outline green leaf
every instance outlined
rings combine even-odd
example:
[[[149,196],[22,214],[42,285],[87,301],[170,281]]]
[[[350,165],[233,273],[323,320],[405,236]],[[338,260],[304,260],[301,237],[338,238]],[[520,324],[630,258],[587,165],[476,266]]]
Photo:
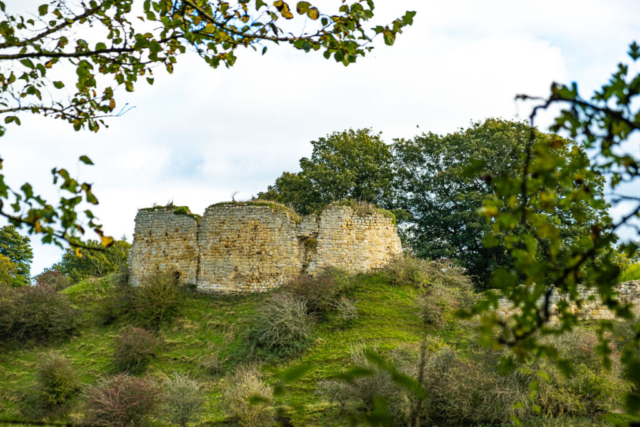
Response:
[[[24,59],[20,60],[20,63],[26,67],[31,68],[29,69],[33,69],[35,68],[33,62],[29,59]]]
[[[65,86],[63,82],[59,81],[54,81],[53,84],[56,89],[61,89]]]
[[[310,19],[315,20],[317,20],[319,17],[320,16],[319,11],[316,7],[312,7],[307,11],[307,15]]]
[[[84,155],[83,155],[78,159],[85,164],[90,165],[94,165],[94,164],[88,156]]]
[[[38,11],[40,16],[46,15],[48,12],[48,5],[46,4],[44,4],[38,7]]]
[[[311,6],[309,2],[305,1],[299,1],[296,8],[298,14],[302,15],[306,13],[310,7]]]

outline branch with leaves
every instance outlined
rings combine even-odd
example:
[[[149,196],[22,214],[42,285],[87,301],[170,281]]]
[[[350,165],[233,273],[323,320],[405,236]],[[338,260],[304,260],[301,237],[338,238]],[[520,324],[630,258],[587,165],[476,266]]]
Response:
[[[512,267],[499,270],[492,280],[499,293],[491,293],[465,315],[481,315],[480,329],[486,341],[509,346],[520,359],[532,357],[548,357],[556,361],[563,372],[571,372],[571,366],[559,358],[557,349],[540,343],[541,336],[568,332],[580,321],[579,312],[585,302],[580,289],[595,289],[602,304],[622,319],[634,319],[630,305],[621,301],[615,289],[621,273],[616,260],[616,250],[631,258],[639,252],[636,242],[624,243],[614,248],[617,238],[615,232],[640,218],[640,198],[617,194],[616,189],[636,183],[640,175],[640,156],[630,140],[640,132],[640,112],[638,105],[640,90],[640,74],[629,75],[629,65],[621,64],[608,82],[588,99],[581,96],[575,83],[570,86],[553,83],[549,98],[543,99],[519,94],[516,99],[542,101],[530,115],[531,134],[527,155],[522,160],[521,174],[517,177],[497,176],[492,183],[496,189],[496,196],[485,201],[480,213],[492,222],[492,235],[486,237],[485,244],[504,243],[513,259]],[[540,214],[557,212],[585,225],[584,206],[601,206],[606,203],[588,183],[598,177],[604,178],[613,195],[611,203],[635,203],[622,218],[615,223],[606,218],[588,223],[590,233],[572,244],[569,251],[561,251],[564,239],[554,215]],[[554,132],[570,136],[588,156],[583,156],[576,150],[567,157],[559,155],[561,138],[541,144],[535,138],[535,120],[539,113],[556,105],[564,106],[550,129]],[[640,333],[622,352],[622,361],[626,366],[626,377],[634,386],[627,397],[627,409],[633,415],[640,413],[640,352]],[[599,321],[597,328],[600,343],[598,350],[605,367],[610,366],[612,321]],[[515,314],[508,320],[500,319],[496,313],[500,297],[505,298],[515,308]],[[535,256],[543,245],[552,253],[552,262],[540,262]],[[634,63],[640,58],[640,48],[635,42],[630,46],[629,55]],[[564,298],[556,304],[553,323],[550,308],[554,291]],[[527,226],[531,232],[517,236],[512,231],[517,223]],[[468,173],[476,174],[481,172],[483,165],[475,165]],[[640,330],[640,323],[635,323],[636,331]]]
[[[96,133],[105,124],[105,119],[123,114],[126,110],[117,111],[116,95],[121,88],[132,93],[140,78],[153,85],[155,72],[159,66],[171,74],[178,57],[188,51],[196,53],[213,68],[235,65],[239,48],[248,48],[265,54],[269,45],[287,44],[302,52],[322,51],[324,56],[348,66],[371,51],[375,37],[381,35],[387,45],[392,45],[404,28],[412,23],[416,12],[408,12],[388,25],[367,28],[367,24],[374,16],[374,0],[359,0],[344,2],[332,14],[306,1],[298,1],[294,10],[287,2],[277,0],[270,5],[261,0],[212,1],[202,0],[144,0],[142,7],[143,16],[137,16],[133,8],[133,0],[92,0],[87,3],[68,0],[53,0],[38,7],[37,13],[28,16],[10,14],[4,1],[0,1],[0,111],[4,118],[4,125],[21,125],[20,114],[35,114],[67,121],[78,131],[85,128]],[[83,244],[74,236],[84,234],[84,225],[78,221],[77,198],[82,195],[90,204],[98,204],[88,184],[73,183],[64,170],[54,170],[54,176],[64,181],[61,188],[72,193],[71,199],[61,199],[58,207],[54,208],[41,198],[34,195],[28,183],[17,193],[4,184],[0,185],[0,202],[6,206],[8,194],[14,195],[13,212],[0,213],[16,225],[26,225],[30,233],[42,234],[44,243],[59,243],[66,241],[79,248]],[[90,211],[86,211],[87,226],[102,232]],[[62,68],[75,70],[75,75],[61,75],[56,72]],[[6,128],[0,125],[0,136],[4,135]],[[109,244],[113,239],[104,238],[103,243]]]

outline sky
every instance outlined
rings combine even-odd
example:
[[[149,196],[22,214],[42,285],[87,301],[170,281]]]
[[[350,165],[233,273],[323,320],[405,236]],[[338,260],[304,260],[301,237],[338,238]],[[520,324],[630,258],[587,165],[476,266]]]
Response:
[[[171,201],[201,214],[209,204],[232,199],[247,199],[265,189],[284,171],[297,172],[300,157],[311,155],[311,141],[335,131],[371,127],[390,143],[393,138],[409,138],[424,132],[448,133],[485,118],[526,119],[532,105],[514,102],[515,94],[548,95],[551,82],[577,82],[585,95],[604,84],[619,61],[625,61],[629,42],[640,39],[640,3],[636,0],[446,0],[376,0],[376,22],[390,22],[408,10],[418,11],[414,21],[390,48],[378,38],[373,53],[349,67],[324,59],[320,53],[305,53],[286,46],[271,48],[265,56],[248,51],[239,52],[237,64],[231,69],[211,69],[193,53],[179,57],[173,76],[159,70],[153,86],[139,84],[133,94],[118,94],[119,105],[133,108],[122,117],[111,119],[99,133],[75,132],[69,124],[47,118],[22,116],[22,127],[10,127],[0,143],[6,182],[17,187],[29,181],[37,192],[52,199],[58,195],[51,183],[50,169],[63,166],[82,181],[90,182],[101,203],[94,209],[107,234],[131,241],[137,209]],[[59,260],[63,251],[34,239],[33,275]],[[7,0],[9,10],[37,8],[39,0]],[[80,155],[88,155],[96,165],[89,167],[77,161]],[[538,123],[544,130],[550,122],[549,114]]]

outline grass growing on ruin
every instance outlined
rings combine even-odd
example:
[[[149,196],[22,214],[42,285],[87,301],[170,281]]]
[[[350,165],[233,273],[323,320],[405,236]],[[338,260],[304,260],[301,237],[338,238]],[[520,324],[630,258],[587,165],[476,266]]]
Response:
[[[210,206],[223,206],[227,205],[232,206],[262,206],[271,208],[272,211],[278,213],[284,213],[288,215],[290,219],[297,223],[302,223],[302,217],[291,208],[283,204],[273,201],[263,200],[255,199],[257,200],[243,201],[234,201],[220,202]]]

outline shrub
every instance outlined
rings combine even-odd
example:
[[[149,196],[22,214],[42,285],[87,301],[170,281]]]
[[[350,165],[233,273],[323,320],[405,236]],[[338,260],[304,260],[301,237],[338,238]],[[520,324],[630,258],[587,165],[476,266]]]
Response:
[[[345,297],[341,297],[335,305],[337,312],[338,318],[345,321],[349,321],[354,320],[358,318],[358,310],[355,302]]]
[[[215,354],[208,356],[206,356],[200,361],[199,366],[203,370],[206,375],[213,376],[218,375],[222,373],[224,369],[224,364],[225,360],[221,359],[219,355]]]
[[[152,417],[156,416],[162,397],[162,389],[156,382],[150,379],[131,377],[125,374],[120,374],[109,379],[103,379],[95,386],[89,386],[86,393],[87,421],[89,425],[105,427],[120,427],[132,425],[139,426],[149,425]]]
[[[239,425],[245,427],[264,427],[273,425],[273,412],[267,402],[272,399],[272,391],[261,380],[260,374],[257,368],[253,366],[240,366],[233,377],[228,380],[228,385],[223,395],[226,408],[228,413],[237,420]],[[251,402],[252,398],[261,402]]]
[[[184,300],[184,295],[176,279],[172,273],[158,272],[148,278],[138,286],[132,286],[123,281],[117,282],[115,286],[111,286],[110,295],[102,301],[98,313],[98,318],[101,324],[109,324],[121,317],[125,317],[145,327],[158,328],[162,322],[169,321],[179,314]]]
[[[470,281],[468,288],[448,288],[440,284],[436,284],[426,287],[423,293],[417,300],[420,316],[425,325],[437,328],[442,328],[446,326],[449,321],[454,319],[456,310],[467,306],[474,297]]]
[[[50,286],[58,291],[68,288],[71,284],[69,277],[58,271],[54,269],[45,270],[45,271],[36,277],[36,282],[37,286]]]
[[[80,383],[77,376],[76,371],[68,359],[59,353],[53,351],[40,356],[37,367],[35,381],[32,387],[26,392],[21,406],[23,414],[30,418],[38,419],[60,413],[65,405],[80,389]]]
[[[329,310],[333,309],[339,297],[350,285],[351,280],[349,275],[342,270],[332,268],[321,271],[317,276],[312,276],[305,274],[301,275],[292,281],[282,287],[282,291],[296,298],[304,300],[308,311],[317,316],[322,316]]]
[[[176,374],[167,381],[166,387],[167,393],[165,402],[167,406],[168,418],[170,422],[186,427],[190,421],[194,421],[198,419],[201,413],[205,399],[203,391],[197,381],[192,380],[185,376]]]
[[[156,353],[157,346],[157,342],[153,335],[144,329],[128,327],[123,329],[114,341],[115,346],[114,357],[114,362],[117,369],[131,373],[140,373],[144,371]]]
[[[541,360],[534,365],[532,369],[544,371],[548,378],[541,379],[536,403],[540,405],[543,414],[552,417],[574,416],[583,417],[592,417],[598,414],[615,411],[622,406],[623,395],[630,389],[630,385],[621,378],[620,354],[616,348],[611,348],[612,370],[605,370],[596,349],[599,343],[596,333],[585,329],[577,329],[556,337],[548,337],[544,339],[545,344],[550,344],[558,348],[559,356],[572,362],[575,372],[572,376],[563,375],[556,366],[547,360]]]
[[[77,329],[79,312],[71,304],[67,296],[59,293],[53,288],[49,286],[25,286],[27,287],[14,288],[0,287],[0,341],[6,341],[13,340],[22,342],[26,340],[41,340],[66,338]]]
[[[42,355],[39,359],[36,374],[37,391],[48,405],[59,405],[66,401],[80,389],[80,384],[75,369],[69,360],[59,353],[53,351]]]
[[[251,332],[252,342],[257,346],[264,349],[273,356],[278,355],[282,356],[293,355],[303,349],[310,340],[312,329],[312,320],[307,311],[305,301],[286,294],[275,294],[260,309]]]
[[[383,272],[392,283],[398,285],[411,286],[417,288],[422,288],[426,286],[438,284],[446,288],[450,288],[473,289],[473,284],[470,277],[465,274],[464,270],[447,262],[439,262],[424,260],[409,256],[400,255],[396,257],[387,264]]]

